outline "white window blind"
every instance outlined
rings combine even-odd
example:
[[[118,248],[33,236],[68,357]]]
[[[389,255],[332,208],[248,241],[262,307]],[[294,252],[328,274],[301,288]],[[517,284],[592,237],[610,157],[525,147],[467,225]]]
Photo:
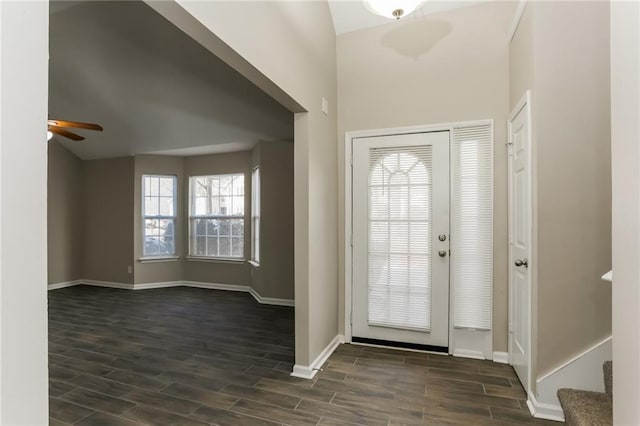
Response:
[[[368,285],[368,323],[372,325],[423,331],[429,331],[431,326],[431,266],[432,170],[432,146],[380,148],[370,150],[370,166],[368,204],[369,212]]]
[[[493,125],[490,123],[461,128],[454,128],[452,134],[451,152],[452,158],[452,198],[451,247],[452,259],[451,278],[454,301],[453,325],[458,328],[490,330],[492,326],[493,239]]]
[[[251,257],[254,262],[259,263],[260,261],[260,170],[258,166],[252,170],[252,202],[251,206],[252,214],[252,226],[251,230],[252,240],[252,255]]]

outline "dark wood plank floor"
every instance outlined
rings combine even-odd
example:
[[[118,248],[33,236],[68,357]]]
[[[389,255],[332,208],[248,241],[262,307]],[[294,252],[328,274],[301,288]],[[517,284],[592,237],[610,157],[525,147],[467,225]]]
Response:
[[[249,294],[178,287],[152,290],[134,291],[78,286],[49,292],[50,424],[107,425],[149,424],[154,425],[419,425],[491,425],[546,424],[530,417],[524,405],[524,394],[511,368],[485,361],[459,359],[446,356],[349,345],[341,345],[313,381],[289,377],[293,361],[293,308],[258,305]]]

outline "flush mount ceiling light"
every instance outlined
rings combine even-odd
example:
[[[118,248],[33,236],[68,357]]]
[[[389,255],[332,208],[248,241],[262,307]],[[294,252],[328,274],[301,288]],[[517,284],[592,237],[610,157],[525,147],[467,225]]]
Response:
[[[397,20],[410,14],[416,10],[425,0],[363,0],[366,8],[371,12],[390,19],[395,19]]]

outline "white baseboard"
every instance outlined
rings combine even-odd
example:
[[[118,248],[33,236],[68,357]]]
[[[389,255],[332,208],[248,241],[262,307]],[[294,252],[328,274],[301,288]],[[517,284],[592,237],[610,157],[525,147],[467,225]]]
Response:
[[[81,280],[83,285],[111,288],[130,290],[134,290],[134,284],[130,283],[122,283],[105,281],[97,280],[92,280],[84,279]]]
[[[249,293],[261,304],[284,306],[292,307],[295,306],[295,301],[291,299],[287,299],[273,298],[263,297],[256,291],[253,288],[249,287]]]
[[[181,286],[200,288],[206,289],[221,290],[243,292],[250,292],[250,287],[248,286],[227,284],[215,283],[202,282],[188,281],[182,281]]]
[[[284,306],[293,307],[295,304],[293,299],[283,299],[263,297],[255,290],[251,286],[234,285],[215,283],[211,283],[187,281],[182,281],[183,286],[209,289],[233,291],[246,292],[252,295],[257,302],[261,304]]]
[[[284,299],[264,297],[249,286],[215,283],[188,281],[172,281],[132,284],[95,280],[81,279],[79,280],[48,284],[48,290],[60,289],[77,285],[85,285],[120,289],[131,290],[141,290],[162,288],[177,287],[182,286],[218,290],[245,292],[251,294],[258,303],[262,304],[292,307],[295,305],[295,301],[291,299]]]
[[[455,349],[452,355],[455,357],[460,357],[465,358],[476,359],[485,360],[486,358],[483,352],[481,351],[470,350],[462,349]]]
[[[183,286],[183,281],[169,281],[167,282],[161,282],[143,283],[133,284],[133,290],[142,290],[149,289],[166,288]]]
[[[493,352],[493,361],[497,363],[508,364],[509,362],[508,352]]]
[[[538,379],[536,383],[537,395],[530,395],[531,404],[536,412],[532,412],[535,417],[554,420],[564,420],[564,415],[557,397],[557,391],[561,388],[570,388],[598,392],[604,392],[604,382],[602,366],[605,361],[612,359],[612,338],[609,336]]]
[[[531,414],[536,418],[544,419],[553,421],[564,422],[564,413],[560,405],[549,404],[538,401],[535,396],[531,393],[528,394],[527,406]]]
[[[318,370],[314,370],[310,367],[296,364],[293,366],[293,370],[290,375],[294,377],[306,379],[313,379]]]
[[[337,335],[316,358],[309,366],[303,365],[295,364],[291,376],[307,379],[312,379],[339,345],[340,344],[345,342],[345,339],[343,335]]]
[[[47,289],[49,290],[53,290],[65,288],[83,284],[83,280],[74,280],[72,281],[60,282],[56,283],[52,283],[48,284]]]

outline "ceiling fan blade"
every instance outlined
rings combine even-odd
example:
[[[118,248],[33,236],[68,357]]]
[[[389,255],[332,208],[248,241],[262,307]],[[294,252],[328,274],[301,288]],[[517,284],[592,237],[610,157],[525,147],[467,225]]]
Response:
[[[52,126],[78,128],[92,130],[101,131],[104,129],[100,125],[91,123],[77,122],[73,121],[61,120],[49,119],[48,124]]]
[[[77,141],[84,140],[85,138],[81,136],[66,130],[53,126],[49,125],[47,129],[53,133],[66,137],[72,140]]]

